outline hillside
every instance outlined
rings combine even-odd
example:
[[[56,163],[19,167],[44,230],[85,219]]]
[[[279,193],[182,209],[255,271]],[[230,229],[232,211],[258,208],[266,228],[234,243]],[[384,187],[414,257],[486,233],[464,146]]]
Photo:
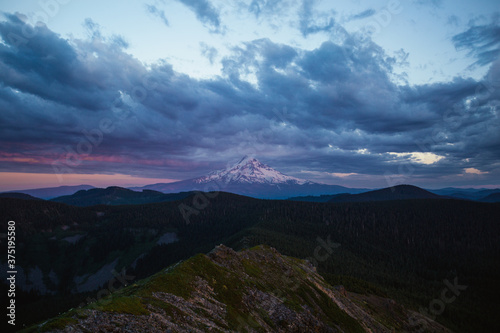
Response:
[[[192,194],[189,192],[185,192],[170,194],[165,194],[161,192],[150,190],[145,190],[139,192],[124,188],[114,186],[103,189],[99,188],[95,188],[87,190],[81,190],[71,195],[56,197],[58,198],[51,199],[51,201],[77,206],[111,205],[142,204],[180,200]]]
[[[54,233],[58,230],[79,230],[95,223],[98,219],[98,213],[96,210],[84,209],[60,203],[42,200],[29,200],[7,197],[9,198],[0,198],[0,213],[5,221],[13,220],[16,221],[16,235],[22,237],[21,239],[26,241],[37,235]]]
[[[492,202],[490,203],[496,202],[500,202],[500,193],[492,193],[481,199],[479,200],[482,202]]]
[[[395,186],[378,190],[370,191],[358,194],[348,194],[346,193],[333,196],[328,202],[357,202],[380,201],[402,200],[421,199],[438,199],[445,198],[415,186],[409,185],[398,185]]]
[[[140,332],[204,332],[208,331],[231,332],[389,332],[396,331],[417,332],[422,328],[432,332],[449,332],[446,328],[415,312],[409,311],[392,300],[372,295],[365,296],[347,292],[340,286],[333,288],[320,276],[309,262],[281,255],[275,249],[263,246],[237,252],[221,244],[207,255],[200,254],[164,270],[151,277],[123,289],[84,308],[71,311],[39,326],[40,331],[53,332],[63,329],[69,332],[127,331]],[[39,327],[35,327],[24,332],[37,331]]]
[[[34,200],[43,200],[39,198],[37,198],[28,194],[17,192],[3,192],[5,193],[0,193],[0,198],[11,198],[15,199]]]
[[[496,193],[500,193],[500,189],[496,188],[497,189],[490,189],[478,188],[480,189],[472,188],[444,188],[442,189],[428,190],[431,192],[439,195],[453,198],[470,200],[479,201],[489,195]]]

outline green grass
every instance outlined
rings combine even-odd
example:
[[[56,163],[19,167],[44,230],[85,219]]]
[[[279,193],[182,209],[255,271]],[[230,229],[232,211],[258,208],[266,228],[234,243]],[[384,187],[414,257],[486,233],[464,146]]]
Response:
[[[76,324],[78,321],[76,319],[69,317],[59,317],[49,321],[41,327],[41,332],[46,332],[56,330],[61,330],[65,328],[67,326],[71,324]]]
[[[119,313],[124,313],[134,315],[148,315],[149,313],[144,306],[139,298],[134,296],[121,296],[119,297],[112,297],[104,299],[100,301],[94,305],[95,309],[103,311]]]
[[[262,276],[262,270],[254,263],[247,259],[243,259],[242,262],[243,265],[246,273],[250,276],[253,277],[257,277]]]

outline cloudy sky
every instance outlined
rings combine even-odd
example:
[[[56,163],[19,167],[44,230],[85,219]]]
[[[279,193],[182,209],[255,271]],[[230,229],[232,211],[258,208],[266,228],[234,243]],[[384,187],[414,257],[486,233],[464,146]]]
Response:
[[[384,187],[404,182],[429,188],[453,186],[500,187],[500,9],[496,0],[383,0],[379,1],[275,0],[156,0],[138,1],[20,0],[0,3],[0,190],[81,184],[128,186],[180,180],[199,176],[250,155],[286,174],[323,183],[357,187]]]

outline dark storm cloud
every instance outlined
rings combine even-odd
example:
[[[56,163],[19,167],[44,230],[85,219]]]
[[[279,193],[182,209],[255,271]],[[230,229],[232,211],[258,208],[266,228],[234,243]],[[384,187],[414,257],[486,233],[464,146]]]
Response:
[[[322,32],[327,32],[333,29],[335,25],[334,19],[331,17],[317,14],[314,10],[315,0],[303,0],[301,6],[299,10],[299,29],[303,36],[306,37],[311,34]],[[317,21],[323,21],[323,24],[318,24]]]
[[[210,26],[212,31],[218,33],[222,32],[221,20],[219,12],[208,0],[177,0],[192,10],[196,15],[199,21]]]
[[[497,24],[486,25],[472,26],[466,31],[456,35],[451,39],[457,49],[464,49],[469,51],[469,55],[473,56],[477,58],[476,64],[481,65],[487,65],[499,59],[500,59],[500,26]]]
[[[81,56],[68,41],[51,32],[45,25],[27,28],[18,16],[8,15],[8,20],[0,23],[0,35],[4,41],[0,46],[0,70],[2,74],[0,79],[3,84],[51,100],[60,102],[69,106],[79,107],[91,110],[95,110],[109,107],[111,101],[117,94],[105,87],[107,79],[96,69],[82,63]]]
[[[145,6],[148,13],[152,14],[154,16],[158,17],[164,24],[164,25],[168,26],[170,25],[168,19],[167,19],[164,11],[160,9],[153,5],[147,4]]]
[[[276,127],[266,138],[266,143],[287,146],[301,156],[295,165],[300,165],[310,158],[320,170],[336,170],[340,172],[366,172],[367,164],[372,174],[383,174],[393,166],[393,171],[397,173],[398,163],[390,164],[386,162],[397,162],[398,158],[386,152],[425,152],[445,156],[454,163],[441,162],[431,167],[422,165],[420,171],[435,176],[446,175],[452,172],[461,173],[467,164],[462,160],[473,156],[482,157],[472,152],[484,149],[477,146],[462,156],[460,152],[469,138],[476,139],[481,134],[480,126],[495,120],[495,114],[481,108],[464,110],[463,102],[468,98],[475,98],[480,83],[473,80],[457,79],[449,83],[412,87],[398,87],[391,82],[387,74],[391,71],[391,61],[376,44],[351,40],[342,45],[326,42],[316,50],[292,53],[278,58],[286,59],[279,70],[274,65],[269,50],[284,48],[267,40],[260,40],[246,45],[245,49],[238,49],[234,59],[228,59],[228,63],[234,64],[229,75],[238,78],[246,72],[252,71],[256,73],[260,90],[274,97],[271,105],[252,111],[284,124],[284,128]],[[280,110],[285,107],[287,111],[281,118],[270,111],[274,108]],[[358,153],[358,149],[368,149],[369,154]],[[275,160],[276,164],[286,166],[286,162]],[[447,137],[436,137],[435,133],[441,133]],[[257,105],[266,105],[262,100]],[[331,143],[332,151],[327,148]],[[256,63],[257,58],[263,59]]]
[[[113,130],[102,134],[102,141],[87,154],[82,154],[82,163],[71,167],[72,173],[122,173],[134,175],[183,179],[203,174],[243,155],[252,154],[281,170],[307,178],[300,170],[319,172],[368,174],[383,177],[385,173],[398,173],[400,163],[409,163],[416,170],[411,174],[416,180],[462,174],[466,167],[488,172],[486,179],[498,179],[500,166],[499,105],[500,95],[497,82],[491,79],[480,82],[470,79],[457,78],[449,82],[415,86],[397,86],[390,77],[395,60],[371,40],[348,35],[343,43],[325,42],[314,50],[304,50],[262,39],[241,44],[222,60],[222,75],[208,80],[198,80],[177,72],[164,60],[147,67],[124,51],[125,42],[103,36],[97,26],[91,26],[89,40],[65,40],[41,25],[25,43],[17,44],[8,38],[12,33],[23,34],[24,22],[11,14],[0,26],[0,31],[4,44],[0,44],[0,110],[1,171],[53,172],[50,160],[63,160],[70,150],[76,151],[83,140],[100,128],[103,118],[111,122]],[[397,155],[411,152],[436,154],[445,158],[433,164],[417,164],[411,155]],[[491,65],[487,78],[499,78],[500,61]],[[208,58],[217,50],[202,44]]]

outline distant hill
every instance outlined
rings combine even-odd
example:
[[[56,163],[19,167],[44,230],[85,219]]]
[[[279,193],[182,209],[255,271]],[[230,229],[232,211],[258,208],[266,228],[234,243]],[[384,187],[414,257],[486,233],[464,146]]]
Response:
[[[489,195],[488,195],[485,197],[479,200],[479,201],[484,202],[492,202],[492,203],[496,202],[500,202],[500,193],[493,193]]]
[[[113,205],[145,204],[150,203],[173,201],[183,199],[190,195],[190,192],[185,192],[170,194],[166,194],[161,192],[150,190],[145,190],[139,192],[120,187],[113,186],[105,189],[97,188],[86,190],[81,190],[71,195],[63,196],[52,199],[51,201],[77,206]]]
[[[409,185],[400,185],[396,186],[357,194],[341,194],[333,196],[328,202],[357,202],[380,201],[399,200],[422,199],[440,199],[445,198],[415,186]]]
[[[64,186],[44,188],[35,189],[17,190],[14,192],[18,193],[22,193],[27,194],[34,197],[44,199],[50,199],[61,196],[66,195],[70,195],[80,190],[86,190],[91,189],[96,187],[89,185],[78,185],[74,186]],[[8,191],[3,193],[9,193]]]
[[[461,199],[480,201],[488,195],[496,193],[500,193],[500,189],[487,189],[481,188],[477,189],[475,188],[454,188],[451,187],[447,188],[432,190],[428,190],[431,192],[438,195],[444,196]]]
[[[16,199],[33,200],[43,200],[41,199],[24,193],[14,192],[3,192],[5,193],[0,193],[0,198],[12,198]]]

